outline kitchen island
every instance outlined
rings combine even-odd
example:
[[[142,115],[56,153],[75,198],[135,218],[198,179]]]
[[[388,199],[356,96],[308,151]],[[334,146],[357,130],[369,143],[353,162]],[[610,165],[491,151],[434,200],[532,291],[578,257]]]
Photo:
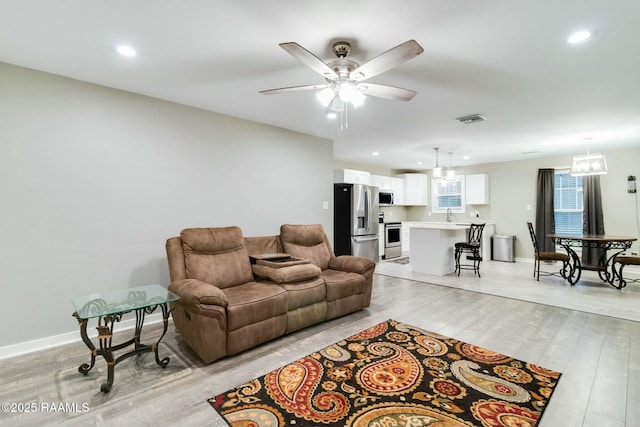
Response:
[[[415,272],[442,276],[454,272],[455,268],[454,253],[454,245],[458,242],[466,241],[469,225],[465,224],[445,223],[415,223],[410,229],[411,251],[411,264]]]

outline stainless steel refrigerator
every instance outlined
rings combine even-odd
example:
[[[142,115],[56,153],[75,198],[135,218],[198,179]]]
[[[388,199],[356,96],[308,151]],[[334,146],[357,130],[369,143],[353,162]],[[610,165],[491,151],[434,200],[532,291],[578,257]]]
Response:
[[[379,258],[378,233],[378,216],[379,210],[378,187],[356,184],[340,184],[334,184],[334,250],[336,255],[353,255],[367,257],[378,263]]]

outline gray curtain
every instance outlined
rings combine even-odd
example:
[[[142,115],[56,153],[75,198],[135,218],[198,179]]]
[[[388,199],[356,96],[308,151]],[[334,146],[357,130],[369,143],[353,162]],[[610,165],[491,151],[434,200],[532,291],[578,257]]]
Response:
[[[535,230],[540,252],[555,252],[555,247],[553,240],[547,237],[547,234],[555,232],[554,213],[554,169],[539,169],[537,180],[537,192],[536,213]]]
[[[600,175],[583,176],[583,234],[605,234],[601,196]],[[604,255],[605,251],[594,248],[583,247],[582,256],[582,260],[583,264],[597,264],[599,258]]]

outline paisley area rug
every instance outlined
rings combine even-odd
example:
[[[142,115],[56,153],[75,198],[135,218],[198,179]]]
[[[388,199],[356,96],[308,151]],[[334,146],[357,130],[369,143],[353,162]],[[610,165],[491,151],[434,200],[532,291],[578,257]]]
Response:
[[[214,409],[233,427],[318,426],[360,427],[411,426],[434,426],[443,427],[476,426],[496,427],[507,426],[536,426],[562,374],[479,347],[392,320],[388,320],[209,400]]]

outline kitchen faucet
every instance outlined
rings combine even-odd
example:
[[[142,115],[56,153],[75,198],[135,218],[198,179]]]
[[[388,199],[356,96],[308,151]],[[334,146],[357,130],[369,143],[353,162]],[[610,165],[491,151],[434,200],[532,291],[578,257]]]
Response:
[[[452,219],[452,215],[451,208],[447,208],[447,222],[451,222]]]

